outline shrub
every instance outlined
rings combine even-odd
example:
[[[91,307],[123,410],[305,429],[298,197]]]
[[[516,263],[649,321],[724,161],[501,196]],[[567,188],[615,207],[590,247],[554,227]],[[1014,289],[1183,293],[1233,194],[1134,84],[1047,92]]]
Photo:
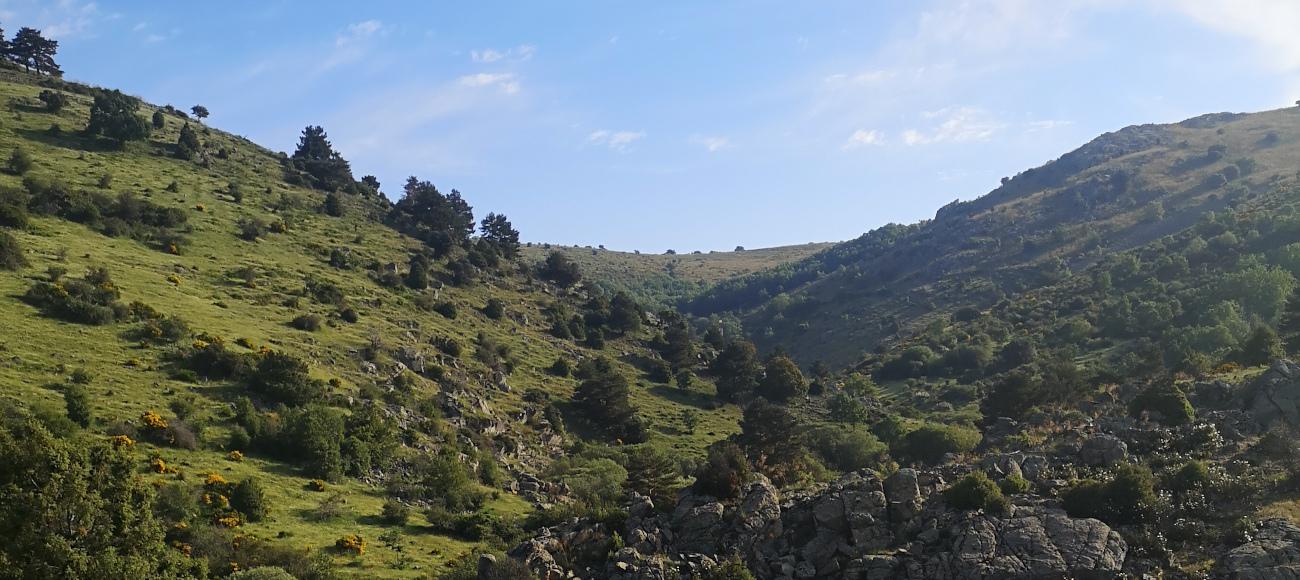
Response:
[[[21,148],[15,148],[8,160],[6,166],[6,170],[13,175],[22,175],[28,172],[33,167],[34,162],[30,154]]]
[[[411,511],[410,507],[400,501],[393,499],[389,499],[384,503],[380,517],[381,521],[387,525],[398,526],[402,526],[406,525],[409,519]]]
[[[262,520],[267,514],[269,509],[263,488],[259,480],[250,477],[243,480],[234,486],[229,499],[232,508],[244,515],[247,521],[254,522]]]
[[[999,486],[1002,492],[1007,495],[1015,495],[1027,493],[1030,489],[1030,482],[1019,474],[1013,473],[999,482]]]
[[[1151,518],[1157,504],[1154,488],[1154,478],[1146,467],[1125,464],[1120,466],[1111,480],[1104,482],[1085,480],[1068,489],[1063,496],[1063,506],[1072,517],[1090,517],[1099,519],[1113,525],[1142,524]]]
[[[931,423],[922,426],[904,435],[894,447],[896,454],[902,457],[932,463],[938,462],[947,453],[962,453],[970,451],[979,443],[981,436],[977,430],[949,425]]]
[[[943,493],[945,501],[954,508],[962,510],[973,510],[982,509],[991,513],[1004,514],[1009,510],[1010,504],[996,484],[984,473],[980,471],[970,473]]]
[[[321,316],[314,314],[303,314],[293,319],[290,324],[295,329],[312,332],[320,330],[323,321]]]
[[[1209,470],[1204,462],[1193,460],[1186,463],[1171,475],[1165,487],[1176,493],[1181,494],[1209,485],[1211,480]]]
[[[547,372],[555,376],[562,377],[569,377],[572,373],[572,365],[566,357],[562,356],[556,358],[554,363],[547,368]]]
[[[437,303],[434,307],[433,310],[448,319],[456,319],[458,314],[456,305],[454,303],[447,301]]]
[[[814,430],[810,438],[813,450],[817,452],[825,462],[838,470],[848,472],[879,465],[884,459],[887,448],[866,428],[825,425]]]
[[[1134,416],[1140,416],[1145,413],[1149,413],[1162,424],[1169,426],[1177,426],[1187,424],[1193,421],[1195,417],[1195,411],[1182,390],[1176,385],[1171,382],[1161,382],[1150,386],[1141,393],[1130,404],[1130,414]]]
[[[721,440],[709,446],[706,459],[696,470],[694,488],[701,493],[724,499],[735,497],[739,495],[750,476],[751,468],[744,451],[734,442],[727,440]]]
[[[118,301],[120,293],[105,268],[90,268],[82,279],[63,279],[57,282],[37,282],[23,295],[25,301],[41,309],[45,315],[72,322],[95,325],[108,324],[129,314],[127,307]],[[0,247],[4,238],[0,235]]]
[[[27,262],[22,248],[17,239],[7,232],[0,231],[0,270],[7,270],[14,271],[26,266]]]
[[[269,226],[266,222],[256,217],[245,217],[239,219],[237,223],[238,235],[241,239],[248,241],[255,241],[260,237],[266,234]]]
[[[251,389],[273,400],[290,405],[302,405],[318,400],[324,396],[326,390],[324,382],[310,377],[307,363],[291,355],[277,351],[270,351],[262,354],[251,374],[249,382]]]
[[[364,554],[366,550],[366,542],[362,536],[357,534],[348,534],[335,541],[335,548],[340,551],[353,554],[359,556]]]
[[[74,383],[65,388],[64,393],[65,406],[68,419],[84,428],[90,426],[93,416],[93,412],[88,391],[83,385]]]
[[[504,316],[505,308],[504,302],[496,298],[490,298],[487,302],[482,311],[489,319],[498,320]]]
[[[66,95],[58,91],[46,89],[41,91],[37,98],[45,105],[47,110],[51,113],[58,113],[68,104],[69,100]]]
[[[754,580],[754,575],[750,572],[741,559],[737,556],[733,556],[704,571],[700,576],[701,580]]]

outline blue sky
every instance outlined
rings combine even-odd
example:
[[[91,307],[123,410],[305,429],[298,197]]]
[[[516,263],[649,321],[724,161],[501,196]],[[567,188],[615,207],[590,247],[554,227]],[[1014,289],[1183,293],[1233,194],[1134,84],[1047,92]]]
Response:
[[[930,218],[939,205],[984,194],[1003,176],[1046,162],[1106,131],[1137,123],[1174,121],[1207,112],[1279,108],[1300,99],[1300,3],[1289,0],[1023,0],[837,1],[337,2],[241,1],[196,3],[62,0],[0,0],[0,24],[8,33],[29,24],[61,40],[60,62],[70,78],[122,89],[156,103],[205,104],[212,112],[210,123],[278,150],[292,150],[302,126],[321,123],[359,175],[375,174],[391,197],[410,174],[465,194],[481,216],[493,210],[508,214],[526,240],[648,251],[727,249],[849,239],[881,224]]]

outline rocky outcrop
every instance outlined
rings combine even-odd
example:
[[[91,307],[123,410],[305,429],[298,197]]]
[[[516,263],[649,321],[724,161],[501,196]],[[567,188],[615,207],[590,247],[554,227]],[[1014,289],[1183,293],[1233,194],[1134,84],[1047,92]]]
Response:
[[[1080,451],[1080,459],[1083,465],[1099,467],[1108,467],[1125,460],[1128,456],[1128,447],[1126,443],[1117,437],[1109,434],[1097,434],[1084,441]]]
[[[1073,518],[1046,502],[1026,496],[1007,516],[953,510],[943,502],[944,473],[903,468],[883,481],[870,471],[851,474],[814,492],[798,492],[784,499],[773,485],[762,478],[749,485],[743,497],[732,503],[684,492],[670,515],[658,511],[647,497],[634,497],[623,536],[625,545],[609,557],[586,561],[604,568],[578,571],[574,553],[598,554],[591,549],[598,525],[583,529],[579,522],[546,531],[510,552],[549,579],[567,574],[624,580],[648,578],[681,578],[733,555],[741,557],[758,578],[945,579],[1066,577],[1119,573],[1128,549],[1119,534],[1098,520]]]
[[[1279,580],[1300,578],[1300,527],[1284,519],[1269,519],[1260,523],[1259,528],[1253,539],[1232,550],[1219,561],[1215,571],[1215,577],[1227,580]]]
[[[1243,393],[1245,408],[1250,411],[1261,426],[1268,426],[1278,422],[1283,422],[1293,427],[1300,426],[1300,366],[1287,360],[1278,360],[1273,363],[1270,368],[1248,384]]]

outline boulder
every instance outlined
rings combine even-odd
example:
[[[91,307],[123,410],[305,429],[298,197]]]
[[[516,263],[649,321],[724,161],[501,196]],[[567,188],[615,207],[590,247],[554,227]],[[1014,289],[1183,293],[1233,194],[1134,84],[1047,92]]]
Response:
[[[1267,427],[1276,422],[1284,422],[1294,427],[1300,425],[1300,367],[1287,360],[1278,360],[1273,363],[1270,368],[1255,379],[1244,389],[1245,407],[1252,412],[1260,426]]]
[[[1254,580],[1295,579],[1300,578],[1300,526],[1279,518],[1262,521],[1253,539],[1233,549],[1219,559],[1213,576],[1227,580]]]
[[[1125,460],[1128,456],[1128,447],[1126,443],[1113,435],[1105,434],[1099,434],[1091,437],[1083,442],[1079,452],[1081,461],[1085,465],[1097,467],[1111,466]]]

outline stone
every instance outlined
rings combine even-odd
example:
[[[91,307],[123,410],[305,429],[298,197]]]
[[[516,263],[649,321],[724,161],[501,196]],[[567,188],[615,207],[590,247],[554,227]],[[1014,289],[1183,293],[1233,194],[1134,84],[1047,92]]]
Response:
[[[897,471],[884,481],[883,490],[888,502],[888,511],[890,522],[902,522],[910,519],[918,513],[921,505],[921,497],[916,469],[904,468]]]
[[[1276,518],[1262,521],[1254,538],[1230,551],[1218,561],[1214,576],[1226,580],[1264,580],[1300,578],[1300,527],[1284,519]]]
[[[1105,434],[1097,434],[1085,440],[1079,452],[1081,461],[1084,465],[1099,467],[1112,466],[1128,458],[1128,447],[1126,443],[1113,435]]]

